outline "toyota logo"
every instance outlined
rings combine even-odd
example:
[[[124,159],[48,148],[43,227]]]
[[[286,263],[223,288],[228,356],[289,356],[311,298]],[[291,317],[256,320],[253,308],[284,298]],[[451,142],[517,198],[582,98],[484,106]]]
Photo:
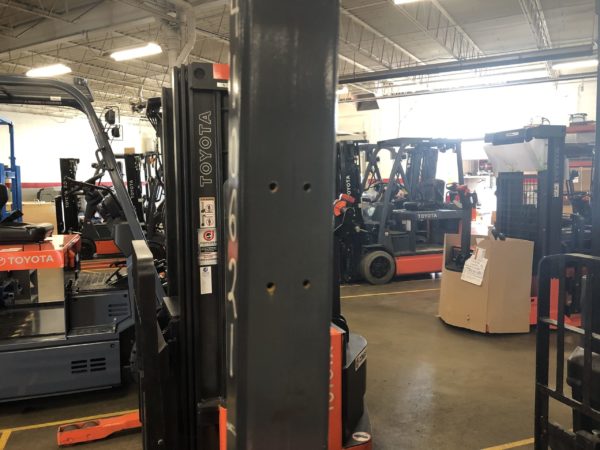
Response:
[[[0,257],[0,266],[4,266],[6,263],[6,259],[4,257]]]

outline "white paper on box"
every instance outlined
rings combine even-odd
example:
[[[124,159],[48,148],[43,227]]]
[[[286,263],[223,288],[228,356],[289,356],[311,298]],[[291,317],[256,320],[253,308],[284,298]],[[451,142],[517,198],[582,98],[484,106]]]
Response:
[[[210,294],[213,292],[212,287],[212,268],[209,266],[204,266],[200,268],[201,275],[200,278],[200,282],[201,294]]]
[[[484,257],[474,258],[476,257],[470,257],[465,263],[461,277],[461,280],[478,286],[482,285],[484,275],[488,260]]]

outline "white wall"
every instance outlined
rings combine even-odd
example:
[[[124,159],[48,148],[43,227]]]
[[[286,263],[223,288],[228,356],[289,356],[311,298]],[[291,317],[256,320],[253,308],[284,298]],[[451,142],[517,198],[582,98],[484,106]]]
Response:
[[[398,137],[434,137],[472,139],[482,139],[486,133],[523,127],[529,124],[532,118],[547,117],[554,125],[567,125],[570,113],[586,112],[592,121],[595,116],[596,90],[595,81],[578,82],[549,83],[424,95],[382,100],[378,101],[380,109],[375,111],[356,112],[354,104],[341,104],[339,110],[338,129],[350,132],[364,133],[371,142]],[[464,143],[464,159],[485,159],[481,143]]]
[[[17,162],[21,167],[23,183],[55,183],[60,182],[59,158],[71,157],[80,158],[78,178],[83,179],[94,174],[91,165],[95,160],[95,152],[97,146],[88,122],[83,114],[69,118],[18,112],[8,109],[1,109],[0,117],[13,121],[15,129],[15,145]],[[123,153],[124,147],[134,147],[137,152],[153,149],[154,131],[148,122],[135,118],[121,117],[123,128],[123,141],[113,141],[112,147],[115,153]],[[0,127],[0,162],[8,162],[8,133],[6,127]]]

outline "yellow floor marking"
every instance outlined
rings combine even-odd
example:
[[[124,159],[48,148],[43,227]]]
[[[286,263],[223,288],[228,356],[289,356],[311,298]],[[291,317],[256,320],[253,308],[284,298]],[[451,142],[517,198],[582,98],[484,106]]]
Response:
[[[482,450],[506,450],[525,446],[534,443],[534,438],[529,438],[531,439],[526,439],[505,444],[497,446],[486,448]]]
[[[136,409],[132,409],[134,410],[121,411],[86,417],[76,418],[37,424],[18,427],[10,428],[3,431],[11,433],[14,432],[30,430],[62,425],[79,422],[83,422],[98,419],[116,416],[123,415],[139,411]],[[4,448],[0,446],[0,450]],[[0,443],[2,442],[0,439]]]
[[[2,430],[0,436],[0,450],[4,450],[5,449],[8,442],[10,436],[12,432],[11,430]]]
[[[433,288],[431,289],[409,290],[404,291],[386,292],[363,294],[354,295],[340,296],[341,299],[351,298],[366,297],[374,296],[391,295],[404,294],[424,292],[433,291],[439,291],[441,288]]]

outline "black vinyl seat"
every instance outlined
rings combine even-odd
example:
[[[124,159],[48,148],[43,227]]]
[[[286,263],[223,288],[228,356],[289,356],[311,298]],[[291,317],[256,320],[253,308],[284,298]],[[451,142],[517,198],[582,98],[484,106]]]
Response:
[[[49,223],[32,224],[23,222],[16,222],[23,214],[19,211],[14,211],[7,217],[0,222],[0,244],[25,243],[43,242],[47,237],[51,236],[54,229],[53,225]],[[9,200],[8,189],[5,184],[0,184],[0,209],[4,207]]]

